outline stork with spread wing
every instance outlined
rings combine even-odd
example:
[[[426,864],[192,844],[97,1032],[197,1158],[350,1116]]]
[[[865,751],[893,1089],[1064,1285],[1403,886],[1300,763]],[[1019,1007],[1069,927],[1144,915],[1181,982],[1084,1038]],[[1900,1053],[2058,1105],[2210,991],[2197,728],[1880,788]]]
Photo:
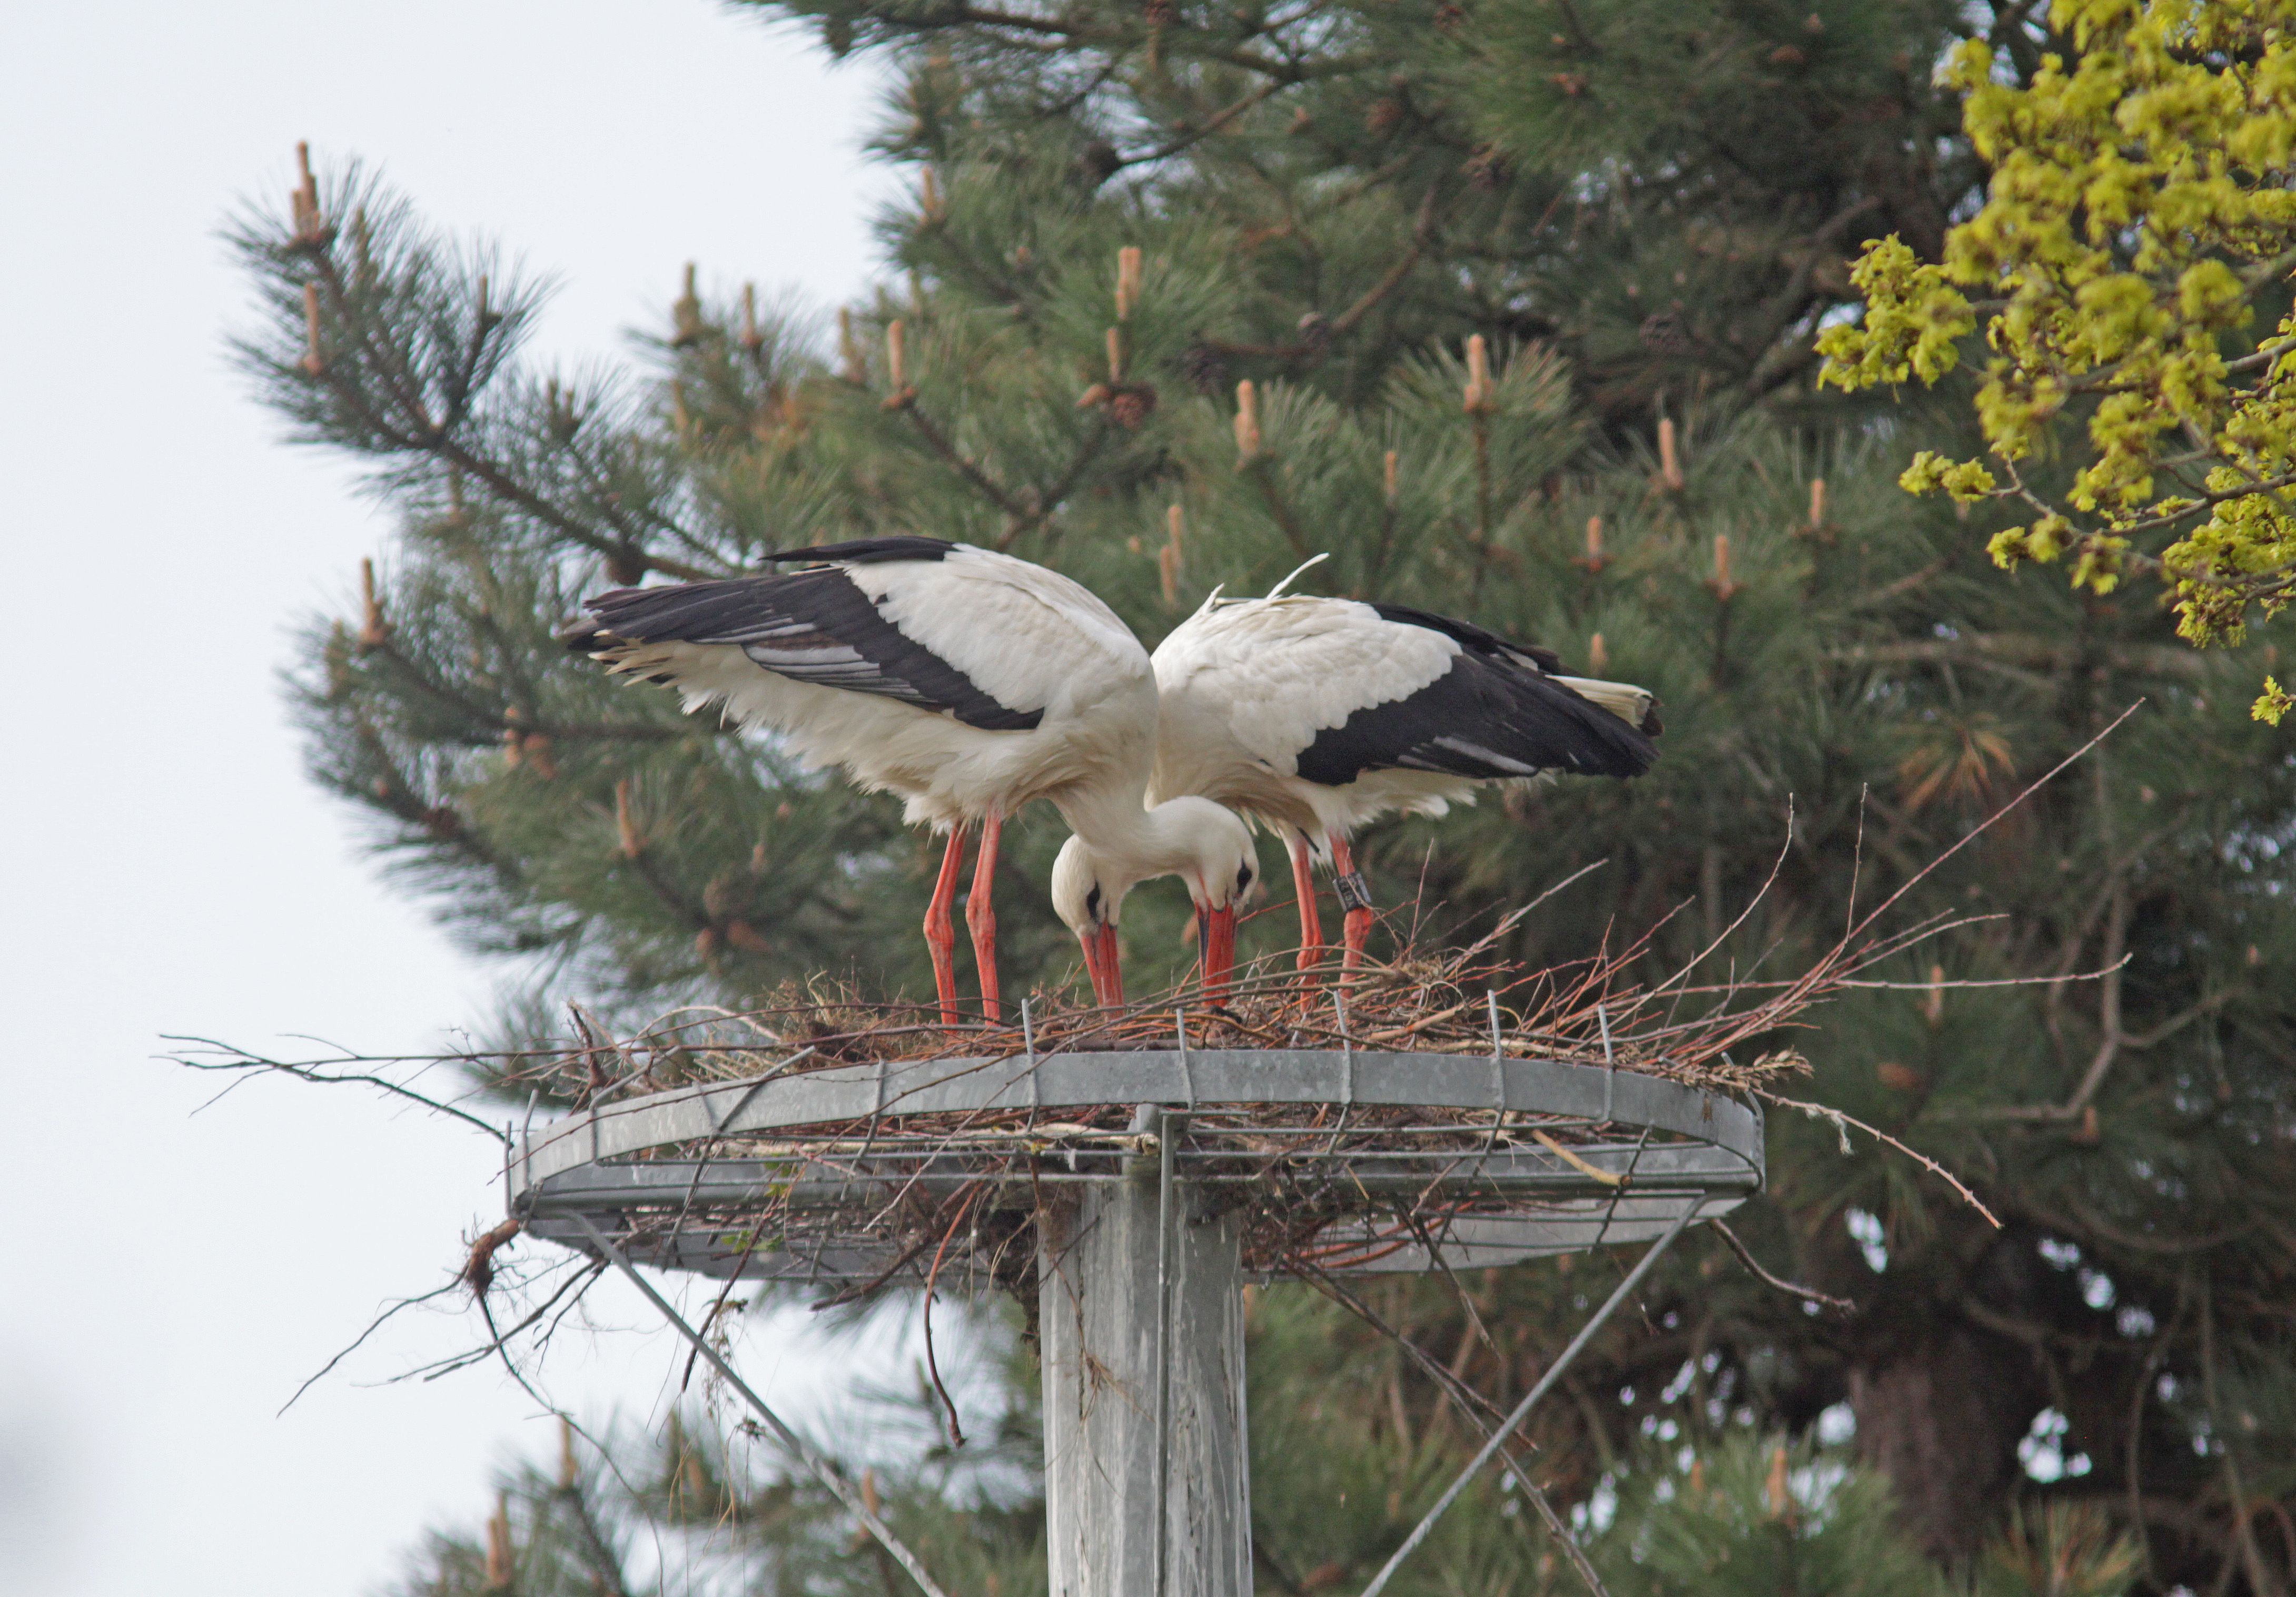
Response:
[[[1642,774],[1656,759],[1656,697],[1641,687],[1565,675],[1552,651],[1513,642],[1470,623],[1398,605],[1283,593],[1289,579],[1264,599],[1228,600],[1216,593],[1153,653],[1160,719],[1150,802],[1200,794],[1265,822],[1287,838],[1298,890],[1303,969],[1322,956],[1310,856],[1331,861],[1343,912],[1343,963],[1358,963],[1373,921],[1371,897],[1352,858],[1351,838],[1363,826],[1389,812],[1440,815],[1484,785],[1521,781],[1549,771],[1624,778]]]
[[[981,844],[966,909],[988,1017],[1000,1018],[991,887],[1004,819],[1035,799],[1050,800],[1105,865],[1103,889],[1117,901],[1134,882],[1168,874],[1182,876],[1205,921],[1220,928],[1229,948],[1237,901],[1252,885],[1255,855],[1247,827],[1226,808],[1193,794],[1147,803],[1157,724],[1157,686],[1148,654],[1118,616],[1087,589],[1054,572],[1004,554],[924,537],[886,537],[789,551],[767,558],[801,567],[787,573],[618,590],[590,601],[591,619],[568,634],[569,646],[609,666],[676,688],[688,712],[715,704],[734,722],[778,733],[808,763],[840,767],[861,786],[902,795],[908,820],[949,835],[924,926],[944,1019],[956,1020],[952,911],[968,828],[980,827]],[[1105,993],[1117,980],[1112,913],[1085,945],[1096,991]],[[1208,986],[1226,976],[1207,961]]]

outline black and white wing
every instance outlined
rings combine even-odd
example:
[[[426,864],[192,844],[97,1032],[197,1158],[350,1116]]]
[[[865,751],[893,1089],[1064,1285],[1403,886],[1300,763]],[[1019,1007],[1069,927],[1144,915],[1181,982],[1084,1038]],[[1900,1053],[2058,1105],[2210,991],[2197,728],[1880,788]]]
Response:
[[[1556,656],[1461,622],[1405,606],[1300,597],[1218,606],[1200,613],[1157,651],[1158,676],[1166,694],[1218,704],[1231,737],[1267,769],[1332,787],[1378,770],[1419,770],[1472,781],[1523,778],[1548,770],[1615,777],[1638,776],[1656,760],[1656,749],[1646,732],[1558,679]]]
[[[994,635],[979,636],[977,650],[968,650],[965,632],[915,625],[915,615],[965,609],[968,566],[959,556],[983,553],[931,538],[885,538],[790,551],[769,559],[820,563],[788,573],[616,590],[590,601],[591,620],[567,635],[569,647],[613,664],[627,663],[679,685],[660,653],[643,646],[673,644],[736,648],[758,667],[795,681],[890,699],[986,730],[1029,730],[1040,724],[1048,696],[1026,692],[1027,682],[1001,682],[1003,697],[978,679],[996,646]],[[937,632],[938,650],[917,634]]]

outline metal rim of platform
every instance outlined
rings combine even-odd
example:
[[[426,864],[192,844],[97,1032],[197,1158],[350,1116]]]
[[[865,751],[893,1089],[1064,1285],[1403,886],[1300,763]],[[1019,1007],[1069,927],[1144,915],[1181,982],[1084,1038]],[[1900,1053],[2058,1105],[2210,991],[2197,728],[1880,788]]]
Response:
[[[638,1263],[714,1276],[834,1282],[902,1278],[900,1251],[884,1220],[894,1199],[985,1183],[1009,1187],[1017,1204],[1069,1182],[1117,1179],[1154,1136],[1080,1123],[1156,1104],[1191,1117],[1175,1151],[1178,1178],[1207,1192],[1255,1177],[1220,1133],[1292,1140],[1287,1150],[1255,1158],[1324,1166],[1362,1197],[1362,1214],[1334,1218],[1319,1235],[1320,1269],[1332,1274],[1478,1267],[1658,1237],[1687,1210],[1702,1219],[1726,1214],[1760,1189],[1765,1171],[1759,1106],[1652,1075],[1531,1058],[1423,1052],[1185,1049],[1015,1055],[800,1067],[805,1052],[758,1078],[679,1087],[582,1111],[521,1135],[506,1173],[510,1206],[536,1236],[587,1250],[593,1226],[617,1235]],[[1434,1231],[1382,1229],[1377,1211],[1408,1193],[1448,1206]],[[1355,1127],[1345,1152],[1332,1152],[1351,1116],[1429,1110],[1430,1124]],[[764,1239],[732,1217],[774,1211],[783,1232]]]

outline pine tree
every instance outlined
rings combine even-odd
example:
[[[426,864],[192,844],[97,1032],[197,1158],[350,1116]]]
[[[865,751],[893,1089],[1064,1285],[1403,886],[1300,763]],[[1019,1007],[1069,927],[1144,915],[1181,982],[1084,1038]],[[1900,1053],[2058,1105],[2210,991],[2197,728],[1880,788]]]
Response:
[[[1390,1588],[1409,1597],[1471,1591],[1578,1596],[1589,1588],[1575,1565],[1581,1559],[1613,1597],[2124,1597],[2139,1562],[2134,1543],[2093,1508],[2061,1503],[2014,1517],[1960,1579],[1937,1568],[1899,1523],[1887,1480],[1818,1442],[1742,1433],[1692,1446],[1652,1435],[1609,1471],[1562,1548],[1505,1477],[1468,1494]],[[434,1527],[410,1558],[392,1597],[625,1597],[698,1586],[736,1593],[802,1590],[860,1597],[896,1597],[912,1586],[826,1494],[792,1479],[696,1411],[674,1411],[658,1437],[611,1433],[601,1454],[566,1430],[554,1474],[529,1463],[504,1473],[493,1510],[475,1532]],[[1390,1552],[1457,1461],[1443,1434],[1414,1431],[1402,1409],[1332,1401],[1332,1352],[1316,1321],[1267,1303],[1251,1337],[1255,1436],[1255,1556],[1260,1589],[1291,1597],[1346,1586],[1357,1566]],[[941,1445],[892,1448],[889,1464],[840,1460],[869,1500],[948,1590],[1031,1597],[1046,1579],[1041,1505],[1011,1486],[1035,1457],[1034,1414],[1023,1400],[961,1459]],[[938,1398],[927,1390],[905,1398],[882,1393],[840,1430],[930,1435]],[[1348,1375],[1379,1379],[1387,1353],[1346,1361]]]
[[[1739,1227],[1770,1268],[1856,1300],[1854,1314],[1810,1313],[1745,1277],[1718,1239],[1689,1248],[1532,1428],[1557,1500],[1581,1503],[1646,1428],[1796,1433],[1842,1402],[1920,1544],[1965,1556],[2022,1494],[2095,1502],[2138,1539],[2149,1588],[2288,1577],[2276,1524],[2296,1448],[2285,1321],[2296,925],[2286,888],[2296,770],[2288,737],[2247,719],[2263,650],[2191,653],[2150,605],[1989,565],[1990,511],[1906,500],[1895,479],[1917,448],[1972,453],[1965,402],[1817,392],[1816,338],[1850,305],[1848,260],[1888,232],[1928,252],[1985,179],[1929,69],[1956,34],[1985,35],[2003,72],[2030,78],[2053,42],[2030,6],[1374,3],[1292,7],[1078,0],[1056,11],[805,0],[832,50],[881,50],[902,73],[882,150],[916,175],[884,238],[898,274],[824,340],[695,274],[627,374],[550,374],[521,354],[540,302],[484,252],[435,237],[379,180],[347,165],[235,231],[270,312],[242,354],[299,437],[365,459],[405,529],[356,614],[312,630],[297,688],[319,779],[362,807],[382,850],[480,948],[527,955],[544,1000],[742,1001],[824,970],[915,992],[929,856],[889,809],[561,656],[550,635],[599,586],[741,571],[765,549],[876,532],[931,531],[1048,561],[1107,596],[1152,641],[1212,589],[1257,592],[1318,552],[1313,584],[1463,614],[1661,693],[1669,722],[1659,768],[1636,784],[1538,786],[1374,833],[1362,851],[1398,926],[1442,938],[1599,859],[1605,867],[1516,929],[1508,951],[1533,965],[1653,928],[1653,969],[1723,937],[1716,971],[1785,973],[2142,698],[2103,748],[1921,881],[1901,910],[1959,924],[1796,1041],[1816,1064],[1809,1092],[1963,1171],[2006,1223],[1997,1231],[1915,1166],[1808,1117],[1773,1117],[1770,1191]],[[1382,1288],[1384,1317],[1488,1391],[1519,1390],[1568,1336],[1601,1259]],[[1011,835],[1003,899],[1008,975],[1065,980],[1074,962],[1040,895],[1058,827],[1029,817]],[[1179,905],[1144,893],[1125,926],[1134,960],[1177,959]],[[2045,1488],[2021,1471],[2019,1447],[2042,1412],[2061,1416],[2066,1473]],[[1431,1384],[1398,1365],[1392,1404],[1414,1436],[1448,1424]],[[1300,1307],[1335,1342],[1358,1335],[1335,1309]],[[1250,928],[1263,951],[1285,943],[1280,913]]]
[[[636,1597],[668,1591],[811,1592],[828,1597],[890,1597],[915,1589],[844,1510],[810,1478],[757,1467],[745,1428],[720,1428],[698,1406],[673,1411],[658,1436],[609,1431],[602,1453],[567,1429],[554,1469],[527,1463],[503,1474],[495,1507],[475,1531],[434,1526],[406,1560],[391,1597]],[[1041,1504],[1013,1486],[1036,1454],[1032,1412],[1016,1412],[998,1432],[974,1438],[964,1459],[933,1451],[884,1470],[855,1465],[864,1495],[950,1590],[1036,1597],[1046,1582]],[[922,1418],[893,1405],[895,1420]]]

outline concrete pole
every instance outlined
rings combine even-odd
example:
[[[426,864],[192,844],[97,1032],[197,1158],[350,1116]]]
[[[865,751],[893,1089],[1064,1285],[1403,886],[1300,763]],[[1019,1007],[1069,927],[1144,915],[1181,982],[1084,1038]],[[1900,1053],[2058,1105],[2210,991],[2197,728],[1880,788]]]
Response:
[[[1146,1156],[1128,1160],[1124,1180],[1078,1183],[1058,1190],[1082,1195],[1040,1215],[1040,1330],[1051,1597],[1250,1597],[1252,1593],[1239,1225],[1234,1216],[1201,1220],[1193,1212],[1187,1183],[1170,1183],[1169,1234],[1160,1239],[1159,1160]],[[1158,1355],[1160,1299],[1168,1297],[1168,1379],[1160,1405]],[[1156,1424],[1160,1405],[1166,1416],[1166,1445],[1160,1478]],[[1155,1507],[1164,1502],[1160,1570]],[[1160,1239],[1162,1243],[1167,1289],[1159,1294]]]

